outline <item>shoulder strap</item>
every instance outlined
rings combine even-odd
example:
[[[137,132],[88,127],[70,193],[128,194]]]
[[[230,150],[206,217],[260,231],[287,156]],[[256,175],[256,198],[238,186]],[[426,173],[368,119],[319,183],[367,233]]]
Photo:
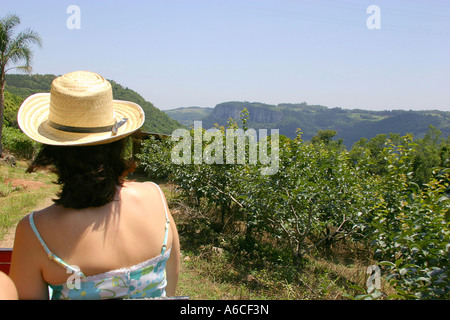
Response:
[[[161,254],[164,254],[167,248],[168,231],[169,231],[170,222],[168,214],[168,209],[167,211],[168,206],[166,202],[162,191],[160,187],[156,183],[152,182],[158,189],[160,193],[163,203],[165,211],[166,222],[165,225],[165,232]]]
[[[39,241],[46,253],[49,259],[55,262],[68,270],[72,273],[76,273],[79,274],[84,277],[83,273],[77,267],[69,265],[53,253],[52,253],[48,247],[45,243],[37,229],[33,219],[34,212],[33,212],[29,215],[29,219],[30,225],[35,235]]]
[[[32,229],[35,235],[44,249],[46,253],[49,257],[53,254],[52,253],[47,246],[43,240],[36,227],[34,221],[34,217],[33,219],[34,212],[32,212],[29,216],[29,221]]]

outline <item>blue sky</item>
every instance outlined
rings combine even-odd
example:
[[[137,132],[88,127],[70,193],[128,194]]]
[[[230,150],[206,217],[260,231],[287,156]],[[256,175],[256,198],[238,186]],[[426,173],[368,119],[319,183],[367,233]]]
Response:
[[[357,108],[376,110],[408,109],[416,110],[435,109],[450,111],[450,1],[444,0],[116,0],[0,0],[0,18],[12,11],[21,18],[20,30],[29,26],[43,37],[43,48],[34,50],[34,74],[62,74],[77,70],[91,70],[136,91],[160,109],[194,106],[211,107],[225,101],[247,101],[274,104],[303,102],[350,109]],[[69,29],[65,23],[70,16],[66,11],[70,4],[80,7],[80,29]],[[380,7],[380,29],[369,29],[365,23],[372,14],[365,12],[371,4]]]

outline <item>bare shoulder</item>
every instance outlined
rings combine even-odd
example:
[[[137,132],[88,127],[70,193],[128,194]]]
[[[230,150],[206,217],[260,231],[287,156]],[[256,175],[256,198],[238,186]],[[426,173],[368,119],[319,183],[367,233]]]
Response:
[[[17,241],[17,238],[26,238],[30,237],[32,231],[30,223],[30,215],[32,214],[28,214],[21,219],[17,225],[16,230],[15,237]]]
[[[15,238],[13,254],[18,252],[19,249],[24,252],[28,252],[38,247],[37,245],[38,243],[35,232],[33,230],[31,223],[31,215],[33,215],[33,220],[36,221],[36,218],[43,215],[41,212],[34,212],[25,216],[21,219],[17,225],[15,234]]]
[[[126,183],[134,187],[141,188],[154,188],[154,189],[158,188],[158,185],[156,183],[149,181],[139,182],[133,181],[128,182]]]
[[[54,204],[50,206],[37,211],[35,211],[26,216],[22,219],[21,223],[24,223],[24,225],[28,225],[31,230],[30,219],[30,215],[33,215],[33,221],[36,223],[47,223],[56,221],[61,214],[62,213],[68,210],[60,206]]]
[[[0,273],[0,300],[17,300],[18,298],[18,293],[15,285],[11,278],[8,277],[5,273],[1,272]]]
[[[124,186],[127,191],[137,196],[148,196],[154,194],[158,194],[160,193],[160,189],[158,185],[152,182],[127,182]]]

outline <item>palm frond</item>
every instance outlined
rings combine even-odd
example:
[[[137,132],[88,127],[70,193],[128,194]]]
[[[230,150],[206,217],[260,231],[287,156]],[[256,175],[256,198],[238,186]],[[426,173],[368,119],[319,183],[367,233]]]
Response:
[[[32,67],[30,66],[15,66],[17,67],[13,67],[6,70],[7,71],[16,69],[20,72],[22,72],[30,74],[32,73]]]
[[[5,30],[10,30],[14,28],[16,26],[20,24],[20,19],[17,15],[9,13],[4,18],[0,20],[0,23],[3,27],[4,25]]]
[[[10,14],[0,21],[0,55],[1,53],[0,65],[5,72],[12,69],[17,69],[21,71],[31,72],[31,64],[32,56],[31,45],[36,45],[42,48],[42,40],[38,33],[28,28],[20,32],[14,37],[13,36],[12,29],[20,23],[20,19],[15,15]],[[16,66],[6,69],[7,64],[17,64],[21,61],[24,61],[24,65],[20,66]]]
[[[0,20],[0,52],[4,52],[6,49],[7,44],[8,44],[13,36],[13,31],[14,27],[20,24],[20,19],[17,15],[9,14],[6,17]]]

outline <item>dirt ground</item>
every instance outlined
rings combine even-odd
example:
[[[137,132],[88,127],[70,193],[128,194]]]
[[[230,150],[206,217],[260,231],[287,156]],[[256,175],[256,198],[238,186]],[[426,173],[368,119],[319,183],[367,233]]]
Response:
[[[35,190],[44,187],[46,187],[46,184],[42,182],[38,181],[23,179],[7,179],[6,178],[5,183],[12,183],[10,184],[14,187],[21,187],[27,190]]]
[[[4,237],[2,241],[0,241],[0,248],[12,248],[14,243],[14,240],[15,228],[11,228],[8,232]]]

